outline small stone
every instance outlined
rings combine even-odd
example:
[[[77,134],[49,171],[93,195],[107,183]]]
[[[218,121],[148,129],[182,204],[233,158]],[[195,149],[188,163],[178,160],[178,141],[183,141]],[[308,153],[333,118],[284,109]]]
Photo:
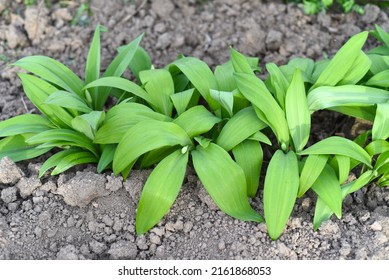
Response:
[[[119,190],[123,186],[122,179],[121,177],[107,175],[109,176],[106,177],[107,179],[106,189],[111,190],[109,191],[115,192]]]
[[[24,178],[19,179],[21,180],[17,183],[16,187],[20,188],[19,189],[20,194],[22,198],[26,198],[30,196],[33,192],[35,190],[41,186],[43,186],[42,185],[41,181],[37,178],[36,177],[26,178],[22,177]]]
[[[73,217],[71,215],[67,220],[67,226],[69,227],[73,227],[75,225],[75,221]]]
[[[219,240],[218,247],[219,250],[224,250],[226,247],[226,245],[224,241],[222,239],[220,242]]]
[[[105,187],[106,180],[104,176],[100,174],[96,174],[90,171],[88,172],[80,172],[74,177],[68,181],[63,184],[59,185],[56,193],[62,195],[66,204],[72,206],[86,207],[92,200],[109,195],[110,193]]]
[[[150,171],[146,170],[133,170],[130,177],[123,183],[124,188],[126,189],[135,203],[137,203],[138,202],[145,183],[150,173]]]
[[[160,34],[165,32],[166,30],[166,25],[162,22],[158,22],[156,25],[155,23],[154,30],[156,33],[160,33]]]
[[[377,19],[380,13],[380,9],[379,7],[375,5],[368,4],[364,6],[364,13],[362,16],[361,20],[366,23],[370,24],[371,23],[376,22]]]
[[[370,227],[373,231],[382,231],[382,226],[379,222],[375,221]]]
[[[55,20],[71,21],[73,18],[72,14],[70,13],[68,8],[60,8],[55,10],[52,16]]]
[[[159,246],[156,250],[155,254],[156,258],[160,259],[164,259],[165,257],[165,249],[163,245],[161,246]]]
[[[44,198],[42,197],[33,197],[32,199],[34,204],[38,204],[43,203]]]
[[[48,229],[46,234],[48,238],[52,238],[53,237],[57,234],[58,230],[57,228],[52,228],[54,229]]]
[[[359,217],[359,221],[364,222],[366,222],[370,217],[371,216],[369,211],[364,211]]]
[[[146,243],[146,239],[144,235],[143,235],[139,237],[138,238],[138,239],[136,243],[137,247],[141,250],[146,250],[148,249],[148,245]]]
[[[17,200],[17,190],[19,190],[15,187],[8,187],[10,188],[3,189],[1,192],[1,198],[4,202],[8,204],[9,203],[13,202]]]
[[[36,237],[41,238],[42,236],[42,232],[43,232],[42,228],[38,227],[37,226],[34,230],[34,235],[35,233]]]
[[[66,246],[61,248],[57,254],[57,260],[77,260],[79,259],[78,255],[78,251],[75,247],[74,245],[68,245]]]
[[[13,49],[19,46],[23,47],[27,45],[28,45],[28,40],[26,36],[23,32],[23,26],[24,22],[23,21],[20,17],[15,15],[11,15],[11,23],[8,28],[5,35],[8,45],[11,49]],[[14,18],[18,18],[15,21]]]
[[[291,254],[291,250],[282,242],[279,242],[277,246],[277,248],[280,254],[281,255],[286,257],[290,255]]]
[[[51,220],[52,216],[51,215],[48,211],[43,211],[45,212],[40,213],[38,217],[38,222],[39,226],[43,228],[43,229],[47,229],[50,225],[51,224]]]
[[[184,228],[184,224],[181,220],[177,220],[175,224],[174,225],[174,229],[177,230],[183,230]]]
[[[94,240],[90,242],[89,245],[92,251],[93,252],[97,254],[102,254],[107,248],[107,247],[104,243],[96,241],[97,240]]]
[[[328,220],[321,225],[319,229],[321,234],[327,236],[333,236],[339,234],[340,230],[339,225],[335,223],[329,220]]]
[[[107,215],[104,215],[102,219],[102,222],[108,226],[111,227],[114,225],[114,221]]]
[[[19,207],[20,203],[17,201],[18,202],[13,202],[8,204],[8,210],[12,212],[18,211],[17,210]]]
[[[39,11],[37,7],[30,7],[25,10],[25,16],[24,29],[26,30],[28,37],[32,42],[34,44],[40,43],[44,36],[45,30],[48,23],[47,15],[47,11],[46,8],[40,9]]]
[[[135,259],[137,255],[137,248],[135,244],[127,241],[119,241],[117,242],[112,244],[108,252],[112,259],[118,260],[121,259]]]
[[[153,0],[151,6],[151,10],[161,18],[164,19],[170,18],[171,17],[171,13],[173,12],[175,8],[173,3],[169,0]]]
[[[157,41],[156,46],[157,49],[161,49],[163,50],[168,48],[172,42],[172,38],[170,33],[164,33],[159,36]]]
[[[186,233],[188,233],[192,230],[193,226],[193,222],[189,221],[187,222],[185,222],[183,227],[183,231]]]
[[[342,246],[339,251],[340,255],[346,257],[351,253],[351,247],[349,243],[346,242],[342,244]]]
[[[165,234],[165,232],[164,228],[160,228],[156,227],[156,228],[151,229],[151,233],[152,232],[161,237]]]
[[[266,39],[266,48],[270,51],[278,51],[282,43],[282,37],[283,37],[281,32],[273,30],[272,30],[267,34]]]
[[[302,202],[302,207],[304,211],[309,211],[311,206],[311,200],[308,196],[307,198],[304,198]]]
[[[16,165],[12,160],[7,157],[5,157],[0,160],[0,184],[14,184],[18,182],[24,175],[23,173]]]
[[[161,240],[160,237],[154,234],[150,234],[150,242],[153,244],[159,245],[161,244]]]

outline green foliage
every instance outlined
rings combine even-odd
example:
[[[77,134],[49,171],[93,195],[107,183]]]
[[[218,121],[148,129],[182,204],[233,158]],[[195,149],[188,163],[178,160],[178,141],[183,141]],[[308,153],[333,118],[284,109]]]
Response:
[[[13,64],[33,74],[19,74],[26,94],[42,115],[25,114],[0,122],[0,158],[6,156],[16,161],[37,157],[51,150],[56,152],[44,162],[39,174],[42,178],[50,169],[53,176],[79,164],[96,163],[98,172],[110,169],[126,178],[131,175],[131,169],[155,167],[146,182],[139,201],[136,219],[136,232],[141,235],[158,223],[169,210],[179,193],[188,166],[193,167],[205,189],[223,212],[238,219],[254,222],[266,222],[270,237],[275,240],[281,235],[293,210],[296,198],[304,196],[308,192],[315,192],[317,199],[314,220],[314,230],[334,214],[340,219],[343,199],[349,194],[372,182],[381,187],[389,185],[389,93],[388,89],[389,53],[389,35],[379,27],[372,34],[384,45],[366,54],[362,49],[369,33],[363,32],[352,37],[332,59],[317,62],[304,58],[297,58],[282,66],[271,63],[266,64],[269,75],[265,81],[257,77],[258,59],[247,57],[231,48],[231,59],[213,70],[201,60],[191,57],[180,57],[162,69],[155,69],[146,51],[139,46],[142,35],[119,49],[119,53],[103,74],[100,67],[100,33],[105,30],[98,25],[94,33],[85,68],[85,80],[80,78],[63,64],[45,56],[25,57]],[[330,110],[372,121],[372,129],[353,140],[331,135],[314,144],[310,139],[312,114],[320,110]],[[263,199],[264,217],[249,204],[249,197],[254,198],[260,190],[260,179],[263,162],[271,154],[264,179]],[[348,183],[350,171],[362,170],[356,179]],[[128,68],[136,79],[130,80],[121,76]],[[116,98],[116,104],[111,107],[105,105],[110,96]],[[333,1],[320,1],[327,8]]]
[[[289,0],[285,2],[303,3],[305,13],[310,14],[316,14],[325,11],[335,4],[339,5],[342,9],[344,13],[355,12],[359,14],[363,14],[364,10],[362,6],[357,4],[354,0],[335,0],[337,1],[329,0]],[[366,4],[368,3],[367,1]]]

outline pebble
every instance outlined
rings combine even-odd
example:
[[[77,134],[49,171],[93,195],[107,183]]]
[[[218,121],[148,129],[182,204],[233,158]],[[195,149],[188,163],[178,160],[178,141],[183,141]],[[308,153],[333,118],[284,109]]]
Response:
[[[185,222],[183,227],[183,231],[186,233],[188,233],[192,230],[193,226],[193,222],[189,221],[187,222]]]
[[[20,168],[16,166],[16,165],[12,160],[7,157],[5,157],[0,160],[0,184],[14,184],[18,182],[24,175]]]
[[[131,242],[125,241],[119,241],[114,243],[113,243],[107,253],[111,256],[111,258],[116,260],[123,259],[135,259],[137,255],[137,248],[135,244]]]
[[[169,0],[153,0],[151,6],[151,10],[161,18],[164,19],[170,18],[172,13],[174,10],[174,4]]]
[[[77,260],[79,259],[78,255],[78,251],[74,245],[68,245],[66,246],[61,248],[57,254],[57,260]]]
[[[373,231],[382,231],[382,226],[379,222],[375,221],[370,227]]]
[[[146,250],[148,249],[148,245],[146,243],[146,239],[144,235],[143,235],[139,237],[138,238],[138,239],[136,243],[137,247],[141,250]]]
[[[13,202],[17,200],[17,193],[18,189],[15,187],[8,187],[10,188],[6,188],[1,191],[1,198],[4,202],[8,204],[9,203]]]
[[[108,247],[104,244],[106,243],[99,242],[95,240],[94,240],[90,242],[89,245],[92,251],[93,252],[97,254],[102,254],[107,248]]]
[[[19,190],[20,194],[22,198],[26,198],[32,195],[33,191],[42,186],[42,184],[40,180],[36,177],[26,178],[24,177],[20,179],[16,186]]]
[[[220,242],[219,240],[218,247],[219,250],[224,250],[226,247],[226,245],[224,241],[222,239]]]
[[[177,230],[182,230],[184,229],[184,225],[183,221],[179,220],[177,220],[174,224],[174,229]]]
[[[150,242],[153,244],[159,245],[161,244],[161,240],[160,237],[155,234],[150,234]]]

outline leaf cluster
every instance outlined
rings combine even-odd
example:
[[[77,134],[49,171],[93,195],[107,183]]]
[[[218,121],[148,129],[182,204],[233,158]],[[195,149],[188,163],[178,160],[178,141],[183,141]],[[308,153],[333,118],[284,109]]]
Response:
[[[374,181],[379,186],[389,186],[389,35],[379,27],[370,33],[384,44],[368,52],[361,50],[370,32],[362,32],[352,37],[333,58],[316,62],[306,58],[294,58],[286,65],[266,64],[268,76],[264,81],[257,77],[259,59],[246,56],[231,48],[230,60],[212,70],[207,64],[196,58],[182,56],[161,69],[154,69],[148,54],[139,44],[142,36],[119,48],[118,54],[103,73],[100,67],[100,34],[105,28],[97,26],[91,44],[85,68],[85,78],[81,79],[63,64],[45,56],[32,56],[23,58],[12,64],[26,70],[32,74],[19,74],[25,93],[41,113],[17,116],[0,123],[0,157],[8,156],[15,161],[30,159],[51,151],[55,153],[42,165],[39,177],[51,169],[51,175],[56,175],[78,164],[96,163],[99,172],[110,169],[127,179],[133,168],[154,168],[143,189],[138,205],[136,220],[137,234],[145,233],[160,221],[174,203],[184,182],[187,166],[194,169],[206,190],[221,210],[231,216],[245,221],[266,222],[270,237],[275,240],[280,236],[292,212],[296,198],[301,197],[308,191],[316,192],[317,198],[314,220],[314,229],[334,214],[340,219],[342,212],[342,202],[347,195]],[[333,135],[316,143],[310,142],[312,116],[319,110],[330,110],[372,122],[372,129],[352,140]],[[263,192],[264,215],[259,214],[249,203],[249,199],[258,195],[265,148],[272,154],[265,173]],[[107,107],[107,102],[110,96],[115,98],[117,104]],[[135,79],[123,78],[124,71],[130,71]],[[358,171],[356,180],[348,181],[349,174]]]

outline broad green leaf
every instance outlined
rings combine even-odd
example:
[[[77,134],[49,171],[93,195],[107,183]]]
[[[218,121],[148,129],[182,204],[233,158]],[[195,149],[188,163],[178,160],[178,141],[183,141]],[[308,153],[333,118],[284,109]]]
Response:
[[[37,157],[49,151],[52,148],[47,148],[41,149],[31,145],[25,141],[34,134],[27,133],[26,134],[22,134],[11,136],[5,138],[0,140],[0,159],[6,156],[10,158],[12,161],[16,162]]]
[[[345,85],[343,86],[329,87],[325,86],[317,88],[308,94],[308,105],[311,112],[332,107],[347,106],[369,106],[381,103],[387,103],[389,100],[389,92],[381,89],[374,88],[356,85]]]
[[[327,138],[318,142],[297,154],[304,155],[310,155],[314,154],[319,155],[331,155],[331,154],[347,156],[367,165],[367,166],[371,167],[371,159],[368,153],[361,147],[352,141],[348,139],[337,136],[334,136]]]
[[[311,121],[309,109],[308,107],[303,78],[299,69],[297,68],[290,85],[287,90],[285,100],[285,109],[286,117],[289,129],[293,142],[295,148],[297,152],[302,150],[304,148],[308,141],[310,133]]]
[[[177,150],[177,146],[171,146],[167,147],[164,147],[157,149],[151,151],[142,156],[140,164],[140,168],[149,168],[158,163],[175,151]]]
[[[74,153],[70,154],[65,157],[59,162],[51,173],[52,176],[60,174],[74,166],[82,164],[91,163],[97,163],[98,159],[91,153],[86,151],[81,151],[83,152]]]
[[[350,116],[361,119],[366,120],[373,122],[375,117],[376,111],[376,110],[375,106],[361,107],[357,107],[339,106],[341,107],[334,106],[336,107],[332,107],[328,108],[329,110],[334,111]]]
[[[271,141],[270,140],[265,134],[260,131],[257,131],[257,132],[253,134],[253,135],[246,139],[250,140],[254,140],[255,141],[264,143],[270,146],[272,145]]]
[[[174,123],[168,122],[164,122],[153,120],[147,120],[139,123],[130,128],[126,134],[124,135],[117,148],[114,156],[113,165],[113,169],[116,175],[117,174],[126,168],[140,156],[150,151],[164,147],[178,145],[183,146],[192,145],[192,142],[185,131],[181,127]]]
[[[370,69],[370,72],[374,75],[378,73],[388,69],[389,67],[389,56],[386,56],[374,54],[369,54],[368,56],[369,58],[372,62]]]
[[[271,159],[268,167],[266,173],[263,198],[264,208],[264,213],[268,232],[270,237],[275,240],[281,235],[293,209],[295,202],[299,186],[299,172],[296,154],[292,151],[290,151],[286,154],[281,150],[277,150]]]
[[[39,173],[39,178],[41,178],[45,173],[45,172],[54,167],[65,157],[71,154],[76,154],[82,152],[82,150],[77,148],[69,148],[71,149],[66,149],[59,152],[58,152],[46,160],[41,167]]]
[[[259,186],[259,181],[262,164],[263,158],[263,152],[261,146],[258,142],[250,140],[246,140],[234,147],[232,150],[233,155],[236,162],[243,170],[245,175],[247,186],[247,195],[250,197],[255,197]]]
[[[389,151],[388,151],[381,153],[378,157],[374,166],[374,169],[377,170],[384,165],[388,163],[389,163]]]
[[[389,137],[389,103],[385,104],[377,104],[377,110],[372,129],[372,135],[373,141],[376,140],[380,139],[385,140]]]
[[[283,111],[271,94],[267,89],[264,83],[258,78],[254,75],[247,74],[243,73],[235,73],[234,76],[240,91],[247,99],[261,111],[267,120],[269,125],[277,137],[282,149],[286,149],[289,145],[289,131],[287,122]]]
[[[230,48],[230,52],[231,60],[235,72],[240,73],[244,73],[250,75],[255,76],[252,68],[249,63],[249,62],[245,56],[232,48]]]
[[[336,215],[339,219],[342,214],[342,196],[340,184],[335,172],[329,165],[326,165],[319,176],[313,184],[311,188],[324,202]]]
[[[233,115],[234,101],[234,96],[233,92],[228,92],[215,90],[211,89],[210,92],[211,98],[212,98],[218,102],[221,106],[223,108],[226,110],[230,117]]]
[[[324,200],[319,197],[318,196],[315,209],[313,225],[315,231],[316,230],[318,229],[322,223],[330,219],[330,218],[334,213],[324,201]],[[346,185],[341,188],[342,200],[347,196],[349,190],[353,183],[353,182]]]
[[[312,186],[322,172],[327,162],[328,158],[328,156],[317,154],[319,155],[311,154],[313,155],[309,155],[304,163],[304,165],[300,175],[299,184],[298,197],[302,197]]]
[[[375,156],[373,155],[381,154],[389,150],[389,142],[381,139],[379,139],[372,142],[365,147],[365,149],[370,156]]]
[[[92,110],[84,100],[76,94],[71,92],[63,91],[60,90],[53,93],[45,100],[45,104],[50,104],[57,105],[57,106],[76,110],[84,113],[88,113],[92,111]]]
[[[122,50],[114,59],[107,68],[102,77],[120,77],[125,71],[131,62],[135,54],[141,40],[144,34],[142,34],[135,39],[129,44],[122,48]],[[111,87],[108,85],[98,90],[97,95],[93,95],[91,92],[92,97],[93,107],[94,110],[102,110],[110,93]],[[136,95],[133,91],[132,93]]]
[[[134,125],[142,121],[152,119],[162,121],[171,121],[171,118],[156,112],[149,108],[141,104],[133,103],[122,103],[113,107],[107,112],[106,117],[103,124],[96,133],[94,141],[96,143],[102,144],[119,143],[125,133]]]
[[[151,58],[150,57],[146,51],[141,47],[139,45],[129,65],[130,70],[136,77],[139,82],[139,72],[143,71],[144,70],[148,70],[152,68]],[[122,51],[123,47],[121,47],[117,50],[120,52]]]
[[[370,86],[374,86],[386,88],[389,87],[389,69],[387,69],[376,74],[372,77],[366,82],[366,85]]]
[[[328,59],[325,59],[320,61],[315,62],[314,66],[314,70],[312,74],[312,82],[313,82],[317,81],[320,76],[324,71],[330,63],[332,61]]]
[[[139,73],[140,80],[144,86],[145,89],[152,100],[152,104],[155,110],[160,113],[161,113],[171,117],[173,106],[170,96],[174,93],[174,85],[173,80],[169,71],[165,69],[152,69],[150,70],[146,70]]]
[[[65,142],[69,143],[73,146],[79,147],[90,150],[97,157],[99,153],[96,146],[91,142],[91,140],[84,135],[80,133],[73,130],[67,129],[52,129],[47,131],[42,132],[33,136],[26,141],[28,144],[33,145],[45,144],[53,142],[54,143],[58,142],[61,143]]]
[[[357,84],[366,74],[369,70],[371,66],[372,63],[368,56],[362,51],[360,51],[360,53],[355,60],[353,64],[347,72],[343,78],[338,84],[338,85]]]
[[[123,90],[132,94],[146,101],[150,104],[154,105],[152,99],[146,91],[136,84],[124,78],[118,77],[104,77],[87,84],[83,89],[87,89],[95,87],[100,87],[117,88]]]
[[[352,186],[348,189],[347,193],[349,194],[354,192],[358,190],[369,183],[375,177],[374,172],[375,171],[369,170],[367,171],[366,171],[362,174],[355,180],[353,182]]]
[[[81,97],[82,92],[82,88],[84,84],[82,80],[75,74],[71,70],[61,63],[51,58],[44,56],[29,56],[21,59],[14,63],[13,65],[24,69],[61,88],[68,91],[75,93]]]
[[[223,64],[216,67],[214,73],[218,85],[218,89],[221,91],[225,91],[230,92],[236,89],[236,84],[233,76],[234,70],[234,69],[232,64],[230,60],[229,62]]]
[[[198,137],[194,137],[194,139],[201,147],[206,148],[210,145],[211,141],[210,139],[200,136],[196,136]]]
[[[346,156],[338,155],[336,155],[335,158],[337,163],[338,175],[339,183],[342,184],[346,181],[349,175],[351,169],[350,162],[350,158]]]
[[[116,151],[117,145],[115,144],[107,144],[109,145],[104,145],[102,148],[102,153],[98,162],[97,170],[100,174],[103,171],[112,163],[115,151]]]
[[[389,56],[389,48],[385,46],[381,46],[374,48],[370,50],[369,50],[368,54],[380,55],[385,56]]]
[[[266,68],[269,73],[269,75],[270,81],[275,91],[275,96],[277,100],[279,105],[283,108],[285,108],[285,97],[289,86],[289,82],[285,77],[282,71],[278,68],[276,64],[272,63],[266,63]],[[304,92],[305,94],[305,90],[304,88]]]
[[[208,111],[204,106],[200,105],[193,107],[181,114],[180,116],[173,120],[173,122],[182,128],[188,135],[191,138],[207,132],[211,130],[213,126],[221,121],[221,120]]]
[[[253,210],[248,202],[245,176],[241,167],[231,159],[230,155],[222,148],[214,143],[210,143],[206,149],[199,145],[192,153],[193,164],[197,174],[205,188],[212,198],[221,210],[232,217],[246,221],[250,221],[263,222],[263,217]]]
[[[378,25],[376,23],[375,28],[376,26],[376,31],[371,33],[375,36],[375,37],[383,43],[385,44],[385,46],[389,48],[389,34],[383,29]]]
[[[95,29],[94,35],[89,50],[85,68],[85,83],[87,84],[96,80],[100,77],[100,55],[101,57],[100,48],[100,31],[104,31],[104,29],[101,25],[97,25]],[[90,92],[92,96],[98,96],[98,88],[91,88]],[[86,112],[88,111],[83,111]]]
[[[296,68],[300,69],[302,73],[304,80],[304,82],[307,82],[312,83],[312,77],[315,66],[315,64],[313,60],[308,58],[293,58],[288,62],[288,66],[292,66],[293,67],[291,72],[290,72],[289,76],[284,72],[284,68],[280,67],[281,70],[284,74],[287,79],[287,80],[291,80]]]
[[[312,90],[321,86],[334,86],[343,79],[344,79],[347,74],[357,58],[360,54],[360,52],[367,38],[369,33],[366,31],[355,35],[349,39],[346,43],[337,53],[331,60],[328,66],[324,70],[319,77],[311,89]]]
[[[209,105],[213,111],[214,110],[218,109],[220,106],[216,101],[211,98],[210,93],[210,89],[218,89],[217,82],[211,70],[206,63],[198,59],[191,57],[184,57],[174,61],[173,65],[179,68],[181,72],[185,74],[185,75],[193,85],[200,93]]]
[[[105,116],[105,112],[101,111],[93,111],[88,114],[84,114],[76,117],[72,120],[72,127],[76,130],[82,133],[87,136],[87,137],[93,141],[94,140],[96,131],[103,121]]]
[[[19,115],[1,122],[0,123],[0,137],[12,136],[13,135],[28,133],[36,133],[44,131],[53,128],[53,124],[45,117],[35,114],[26,114],[22,115]]]
[[[41,112],[48,117],[50,121],[60,127],[71,127],[71,121],[73,117],[64,109],[55,105],[43,104],[48,97],[48,96],[58,90],[58,89],[53,86],[47,82],[41,79],[31,75],[27,74],[19,73],[18,75],[22,81],[24,91],[29,99],[38,109]]]
[[[194,92],[194,88],[193,88],[191,89],[190,89],[173,94],[170,97],[176,110],[178,115],[181,115],[187,108],[192,98]]]
[[[184,180],[188,158],[188,152],[182,154],[180,150],[177,150],[161,161],[152,172],[148,178],[142,192],[137,209],[136,220],[136,231],[138,235],[146,232],[160,221],[165,214],[167,214],[177,197]]]
[[[227,151],[229,151],[237,145],[243,141],[251,136],[258,131],[266,127],[266,124],[261,121],[256,115],[252,105],[240,111],[236,114],[225,124],[218,137],[216,141],[217,144]]]

